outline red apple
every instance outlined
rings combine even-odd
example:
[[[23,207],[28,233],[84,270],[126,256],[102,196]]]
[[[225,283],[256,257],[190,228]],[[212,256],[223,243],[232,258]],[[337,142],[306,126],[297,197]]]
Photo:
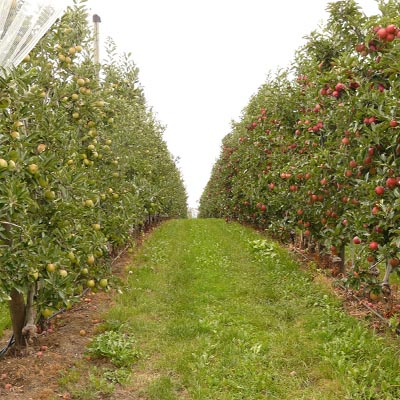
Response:
[[[361,243],[361,239],[357,236],[356,235],[353,239],[353,243],[355,244],[359,244]]]
[[[386,180],[386,186],[390,189],[392,189],[396,187],[398,182],[397,183],[397,179],[393,177],[391,177]]]
[[[379,207],[375,206],[372,208],[372,214],[376,215],[379,211],[380,210]]]
[[[370,242],[369,247],[371,250],[375,251],[379,248],[379,244],[375,241],[371,241],[373,242]]]
[[[400,260],[396,257],[391,258],[389,261],[389,263],[392,267],[396,267],[400,264]]]
[[[377,186],[375,189],[375,193],[380,196],[382,196],[384,194],[385,190],[386,189],[382,186]]]
[[[345,85],[342,83],[337,83],[336,87],[335,85],[335,90],[339,92],[345,89]]]
[[[356,168],[357,166],[357,162],[355,160],[351,160],[349,163],[350,168]]]
[[[393,24],[389,24],[391,25],[386,26],[386,32],[389,34],[395,34],[397,29],[396,30],[396,26]]]
[[[377,33],[378,37],[382,40],[386,38],[388,33],[386,29],[385,28],[381,28],[379,29],[378,29]]]

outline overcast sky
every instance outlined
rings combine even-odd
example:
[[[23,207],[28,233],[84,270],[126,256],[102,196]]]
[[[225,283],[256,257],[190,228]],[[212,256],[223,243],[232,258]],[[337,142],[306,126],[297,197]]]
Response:
[[[176,157],[180,157],[179,167],[182,172],[189,198],[189,206],[195,207],[209,178],[212,166],[218,157],[222,138],[229,133],[231,120],[239,120],[242,110],[247,104],[250,98],[264,82],[269,71],[274,72],[280,67],[286,68],[293,59],[295,51],[304,43],[304,37],[327,19],[326,7],[329,0],[153,0],[89,0],[87,4],[91,13],[97,13],[101,18],[100,33],[102,41],[111,36],[116,43],[119,53],[132,52],[132,58],[140,70],[139,78],[144,89],[146,98],[161,123],[167,126],[164,137],[170,151]],[[375,0],[358,0],[359,4],[367,15],[378,13]]]

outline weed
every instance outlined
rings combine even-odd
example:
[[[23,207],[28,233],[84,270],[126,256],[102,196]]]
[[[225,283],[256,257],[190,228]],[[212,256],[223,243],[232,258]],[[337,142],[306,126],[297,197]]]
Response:
[[[112,364],[119,367],[128,367],[139,359],[140,353],[135,346],[135,340],[127,334],[115,331],[107,331],[95,337],[88,347],[87,352],[97,357],[104,357],[109,359]]]

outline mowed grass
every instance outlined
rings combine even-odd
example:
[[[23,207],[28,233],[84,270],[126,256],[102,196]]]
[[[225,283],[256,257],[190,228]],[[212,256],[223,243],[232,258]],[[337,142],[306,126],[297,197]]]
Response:
[[[132,335],[142,356],[133,367],[130,389],[144,398],[156,400],[183,399],[215,400],[254,399],[386,399],[400,399],[400,373],[398,343],[395,339],[378,337],[365,326],[343,312],[337,300],[326,289],[315,284],[284,249],[266,240],[256,232],[236,224],[227,224],[221,220],[193,220],[169,221],[153,232],[141,247],[128,274],[126,286],[115,300],[116,304],[108,313],[105,329],[116,330]]]

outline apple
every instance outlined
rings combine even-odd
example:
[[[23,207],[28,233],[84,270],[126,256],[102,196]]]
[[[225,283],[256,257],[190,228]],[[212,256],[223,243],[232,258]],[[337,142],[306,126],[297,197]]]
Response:
[[[46,145],[42,143],[37,146],[37,151],[39,154],[43,152],[44,150],[45,152],[46,146]]]
[[[92,254],[87,257],[87,262],[89,265],[93,265],[95,263],[95,259],[94,254],[93,256]]]
[[[376,215],[379,211],[380,210],[378,206],[374,206],[372,209],[372,214]]]
[[[398,122],[396,120],[392,120],[389,122],[389,126],[392,127],[396,127],[398,126]]]
[[[389,263],[392,267],[396,267],[400,264],[400,260],[396,257],[391,258],[389,261]]]
[[[108,284],[108,280],[105,278],[101,279],[99,282],[99,286],[103,288],[105,288]]]
[[[375,189],[375,193],[380,196],[382,196],[384,194],[385,190],[386,189],[382,186],[377,186]]]
[[[86,283],[87,287],[91,288],[95,287],[95,281],[92,279],[88,279]]]
[[[84,206],[90,207],[94,207],[94,203],[93,200],[89,199],[86,199],[84,203],[86,205]]]
[[[390,25],[386,26],[386,32],[389,34],[395,34],[397,30],[396,26],[393,24],[388,24]]]
[[[54,200],[56,196],[55,192],[50,190],[46,190],[44,194],[45,194],[45,198],[48,200]]]
[[[69,274],[68,273],[65,269],[61,269],[59,272],[59,273],[61,277],[65,277]]]
[[[341,144],[348,145],[349,145],[350,141],[348,137],[344,137],[345,138],[342,138],[341,142],[343,143]]]
[[[39,169],[37,165],[35,164],[29,164],[27,168],[28,172],[32,175],[36,175],[37,174]]]
[[[16,165],[15,161],[11,160],[8,163],[8,168],[11,172],[12,171],[16,169]]]
[[[2,169],[4,169],[8,168],[8,162],[5,160],[0,158],[0,168]]]
[[[389,177],[386,181],[386,186],[390,189],[392,189],[396,187],[398,183],[396,178],[392,177]]]
[[[357,162],[355,160],[351,160],[349,163],[350,168],[356,168],[357,166]]]
[[[353,239],[353,243],[355,244],[359,244],[361,243],[361,239],[357,236],[356,235]]]
[[[48,318],[53,314],[53,311],[50,309],[49,308],[45,308],[42,312],[42,316],[47,319]]]
[[[53,263],[48,263],[46,267],[46,270],[49,272],[54,272],[56,269],[56,265]]]
[[[101,228],[100,224],[96,223],[92,225],[94,229],[94,230],[99,231]]]
[[[382,40],[386,38],[388,33],[386,29],[385,28],[381,28],[376,32],[378,36],[381,40]]]
[[[10,134],[11,137],[16,140],[20,138],[20,136],[19,132],[15,131],[12,131]]]
[[[369,246],[370,250],[376,251],[379,247],[379,244],[375,241],[371,241],[373,242],[370,242]]]

